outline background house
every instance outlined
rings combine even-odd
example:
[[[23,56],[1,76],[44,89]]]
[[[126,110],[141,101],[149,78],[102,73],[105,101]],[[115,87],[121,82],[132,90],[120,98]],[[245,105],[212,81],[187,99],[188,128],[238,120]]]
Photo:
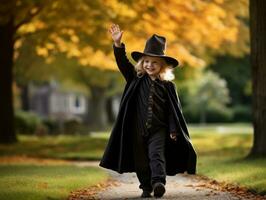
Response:
[[[58,83],[54,81],[52,81],[46,84],[39,86],[31,84],[29,88],[29,106],[31,111],[39,115],[44,118],[50,118],[60,120],[70,120],[74,119],[80,121],[84,121],[88,112],[88,99],[86,95],[79,92],[69,90],[67,91],[62,89]]]

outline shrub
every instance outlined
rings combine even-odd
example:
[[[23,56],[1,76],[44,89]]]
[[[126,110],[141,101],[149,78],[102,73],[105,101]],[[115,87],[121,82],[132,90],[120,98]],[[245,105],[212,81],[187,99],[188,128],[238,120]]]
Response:
[[[188,108],[189,107],[184,106],[182,112],[183,110],[183,114],[187,123],[199,123],[200,119],[199,114],[196,110],[196,112],[193,112],[193,110]]]
[[[53,135],[58,134],[60,133],[59,124],[56,120],[49,118],[43,120],[43,124],[47,127],[48,131],[48,133]]]
[[[228,122],[232,121],[233,115],[233,113],[231,109],[224,107],[214,107],[210,108],[207,112],[207,122]]]
[[[41,126],[41,118],[35,114],[31,112],[20,111],[16,111],[18,112],[15,112],[15,121],[14,121],[16,132],[20,134],[34,134],[38,127],[39,126]]]
[[[64,133],[67,134],[85,134],[89,133],[89,129],[86,125],[79,121],[72,119],[73,120],[68,120],[64,122]]]
[[[230,109],[223,106],[219,107],[215,106],[209,106],[206,111],[206,123],[211,122],[228,122],[232,121],[233,116],[233,112]],[[183,113],[185,118],[188,123],[200,123],[201,119],[200,120],[200,115],[199,110],[195,110],[191,108],[186,106],[185,108],[184,106]]]

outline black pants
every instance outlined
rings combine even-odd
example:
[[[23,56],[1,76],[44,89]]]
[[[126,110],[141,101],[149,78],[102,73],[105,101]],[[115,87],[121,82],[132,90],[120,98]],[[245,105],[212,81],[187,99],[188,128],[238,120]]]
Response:
[[[139,188],[148,191],[152,191],[152,185],[156,182],[161,182],[165,184],[166,182],[165,158],[164,154],[165,148],[166,128],[160,128],[154,131],[150,130],[150,134],[147,136],[142,136],[140,131],[136,130],[134,133],[133,140],[135,168],[138,179],[140,183]]]

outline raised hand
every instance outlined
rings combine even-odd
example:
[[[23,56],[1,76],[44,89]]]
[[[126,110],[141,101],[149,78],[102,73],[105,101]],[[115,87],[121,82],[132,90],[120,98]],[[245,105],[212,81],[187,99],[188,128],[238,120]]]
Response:
[[[119,46],[117,47],[121,46],[121,40],[123,33],[124,32],[120,30],[119,25],[115,24],[112,24],[108,31],[110,32],[115,45],[115,46]]]

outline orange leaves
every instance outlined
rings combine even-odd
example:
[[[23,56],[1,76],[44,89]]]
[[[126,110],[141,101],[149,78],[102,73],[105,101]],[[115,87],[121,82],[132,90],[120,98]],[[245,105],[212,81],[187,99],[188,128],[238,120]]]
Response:
[[[181,66],[184,66],[185,63],[189,65],[189,66],[196,67],[204,67],[206,64],[206,62],[202,59],[193,55],[189,50],[182,45],[177,43],[176,44],[172,44],[168,49],[167,52],[168,52],[167,54],[174,56],[179,60]]]
[[[106,53],[100,49],[96,50],[90,45],[84,45],[84,41],[81,41],[76,30],[69,28],[63,28],[56,33],[54,32],[49,35],[49,40],[45,43],[41,45],[36,46],[36,53],[40,56],[46,58],[46,62],[50,63],[54,59],[53,55],[57,53],[63,53],[69,58],[76,58],[80,65],[90,67],[96,67],[102,69],[107,69],[116,70],[116,66],[112,54]],[[17,45],[20,46],[19,42]],[[110,44],[111,47],[111,41]]]
[[[110,179],[109,178],[106,182],[102,182],[97,184],[98,185],[87,187],[89,188],[79,189],[81,190],[72,191],[67,199],[68,200],[77,200],[86,199],[90,200],[97,199],[95,196],[97,193],[109,187],[118,185],[118,182],[114,180]]]
[[[253,194],[249,188],[238,186],[240,185],[235,184],[231,184],[224,182],[219,182],[215,180],[210,179],[207,177],[198,175],[194,177],[198,180],[198,184],[193,187],[206,188],[208,188],[213,190],[215,191],[210,191],[212,192],[207,195],[215,195],[217,191],[218,192],[220,191],[225,192],[229,192],[237,197],[241,199],[252,199],[261,200],[265,199],[265,196],[262,196],[257,194]]]
[[[81,65],[86,66],[97,67],[101,69],[108,69],[115,70],[116,68],[116,66],[112,55],[107,55],[103,52],[99,50],[94,51],[91,47],[87,46],[81,50],[82,54],[79,58],[79,61]]]
[[[29,23],[25,24],[19,28],[19,34],[21,34],[32,33],[45,28],[46,27],[45,23],[39,20],[34,20],[36,21],[33,21]]]
[[[109,14],[114,17],[120,16],[121,17],[128,17],[133,18],[137,16],[137,13],[133,10],[126,4],[121,2],[122,1],[114,0],[110,0],[106,1],[102,0],[104,5],[110,8],[110,10],[108,10]],[[112,12],[113,11],[115,12]]]
[[[224,0],[214,0],[215,3],[220,4],[224,3]]]
[[[22,163],[27,163],[39,165],[50,165],[67,164],[72,164],[69,161],[56,159],[52,159],[36,158],[30,157],[23,155],[19,156],[4,156],[0,157],[0,163],[3,164],[12,164],[17,163],[15,164]]]
[[[44,47],[37,46],[36,48],[36,52],[38,56],[47,57],[48,55],[48,50]]]
[[[66,28],[62,30],[61,33],[66,35],[69,36],[70,41],[74,43],[78,43],[79,42],[79,38],[73,29],[67,28]]]
[[[146,24],[150,23],[152,17],[154,17],[154,21],[152,21],[153,26],[148,26],[148,29],[144,29],[150,33],[156,32],[166,36],[168,40],[168,52],[172,52],[187,64],[194,66],[202,66],[208,63],[200,58],[205,56],[203,55],[210,51],[207,49],[213,49],[217,52],[225,51],[224,44],[229,45],[237,45],[236,42],[241,43],[248,40],[247,37],[239,38],[239,31],[244,25],[238,18],[239,14],[234,11],[228,10],[230,6],[237,10],[236,4],[243,10],[248,9],[245,4],[226,2],[222,0],[205,1],[201,0],[177,1],[168,0],[167,3],[157,3],[155,7],[157,11],[156,14],[152,13],[145,13],[144,17],[147,21]],[[238,52],[246,51],[243,45],[242,48],[238,48]],[[243,12],[241,12],[243,17],[247,17]]]
[[[247,0],[232,1],[216,0],[189,0],[185,1],[181,0],[141,0],[137,2],[115,0],[75,1],[71,1],[67,4],[60,0],[47,7],[47,12],[50,11],[48,16],[46,13],[23,26],[19,29],[20,33],[32,33],[50,26],[51,28],[44,40],[36,49],[37,54],[44,57],[49,57],[50,53],[56,52],[65,53],[68,58],[77,58],[81,65],[92,66],[109,69],[116,69],[113,57],[110,53],[112,50],[112,41],[107,32],[108,26],[112,23],[119,23],[124,31],[123,42],[126,43],[128,52],[135,50],[143,50],[146,39],[155,33],[163,35],[167,38],[167,53],[180,60],[184,64],[200,67],[208,64],[208,60],[203,60],[218,53],[228,53],[236,55],[240,55],[248,51],[248,42],[249,38],[247,25],[241,20],[248,17],[248,7]],[[33,7],[31,12],[36,12]]]
[[[205,55],[210,53],[209,49],[213,49],[216,53],[228,51],[227,49],[224,49],[224,44],[234,46],[238,42],[243,44],[247,42],[247,37],[239,38],[239,31],[243,25],[238,18],[238,13],[228,8],[234,7],[237,10],[236,4],[242,9],[247,10],[247,6],[239,3],[237,4],[222,0],[205,1],[200,0],[179,1],[175,0],[160,1],[152,0],[152,7],[151,11],[144,12],[138,26],[142,27],[143,37],[147,37],[154,33],[164,35],[168,41],[167,53],[175,53],[171,55],[183,61],[183,62],[192,66],[202,66],[206,65],[208,61],[202,58],[207,56]],[[245,52],[247,48],[242,45],[240,46],[244,48],[238,48],[238,52]],[[242,13],[243,17],[247,17],[247,16]],[[136,28],[137,31],[142,31]]]

